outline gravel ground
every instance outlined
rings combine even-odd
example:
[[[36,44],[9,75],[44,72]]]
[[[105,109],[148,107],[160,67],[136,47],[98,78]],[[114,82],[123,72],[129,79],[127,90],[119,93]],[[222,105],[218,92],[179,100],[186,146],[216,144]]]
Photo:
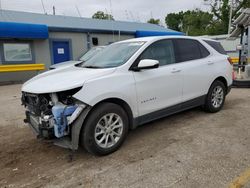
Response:
[[[240,174],[250,167],[250,89],[233,89],[228,96],[223,110],[215,114],[209,114],[202,111],[198,108],[187,111],[144,125],[131,132],[120,150],[108,156],[102,157],[95,157],[82,150],[73,153],[70,151],[36,139],[29,127],[23,123],[24,115],[24,110],[20,103],[20,85],[11,85],[7,86],[0,86],[0,187],[118,187],[142,187],[215,188],[226,187]]]

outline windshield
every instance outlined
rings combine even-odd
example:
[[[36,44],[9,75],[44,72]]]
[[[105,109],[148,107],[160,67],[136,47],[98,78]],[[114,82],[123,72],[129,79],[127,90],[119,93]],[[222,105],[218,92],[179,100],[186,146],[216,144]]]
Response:
[[[96,55],[86,62],[82,64],[82,67],[91,68],[108,68],[117,67],[123,64],[144,44],[144,42],[123,42],[121,43],[115,43],[110,45],[104,49]]]
[[[96,47],[92,48],[79,58],[79,60],[83,61],[87,61],[88,60],[94,56],[99,52],[105,48],[104,46],[100,47]]]

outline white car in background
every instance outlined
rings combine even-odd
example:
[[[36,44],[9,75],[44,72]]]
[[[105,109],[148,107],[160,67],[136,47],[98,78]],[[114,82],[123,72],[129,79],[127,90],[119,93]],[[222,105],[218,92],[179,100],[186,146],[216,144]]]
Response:
[[[85,62],[94,56],[105,48],[107,46],[98,46],[91,48],[91,49],[81,56],[78,61],[70,61],[62,62],[57,64],[51,65],[49,69],[51,70],[54,69],[60,68],[64,68],[72,66],[79,64],[83,62]]]
[[[75,150],[81,145],[88,151],[97,155],[105,155],[116,151],[121,145],[125,139],[129,130],[133,129],[140,125],[193,107],[202,106],[206,111],[214,113],[222,109],[226,96],[230,90],[232,82],[232,75],[233,69],[228,58],[220,44],[216,41],[206,39],[183,36],[165,36],[161,37],[151,37],[132,39],[114,43],[110,45],[85,63],[65,69],[60,69],[46,72],[35,77],[25,83],[22,88],[22,102],[26,109],[26,121],[39,137],[54,139],[57,145]]]

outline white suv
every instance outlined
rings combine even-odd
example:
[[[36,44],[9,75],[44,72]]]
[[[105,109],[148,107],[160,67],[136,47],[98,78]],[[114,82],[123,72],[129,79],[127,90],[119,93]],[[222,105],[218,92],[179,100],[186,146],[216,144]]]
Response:
[[[151,37],[132,39],[111,44],[90,60],[75,66],[52,70],[39,75],[26,82],[22,88],[22,102],[26,109],[26,121],[32,127],[38,137],[54,139],[56,145],[76,150],[80,144],[89,152],[99,155],[105,155],[113,152],[119,148],[125,139],[129,130],[150,121],[170,115],[193,107],[202,106],[207,112],[218,112],[223,106],[226,96],[230,90],[232,82],[232,66],[220,43],[212,40],[182,36],[166,36],[162,37]]]

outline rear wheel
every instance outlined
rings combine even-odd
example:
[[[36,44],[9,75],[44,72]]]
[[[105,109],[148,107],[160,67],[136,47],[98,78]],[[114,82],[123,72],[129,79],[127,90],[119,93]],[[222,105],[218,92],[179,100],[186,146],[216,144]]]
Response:
[[[126,112],[118,105],[111,103],[103,103],[95,108],[88,118],[85,125],[82,135],[82,144],[88,152],[98,155],[106,155],[111,153],[117,150],[122,144],[125,139],[128,132],[128,118]]]
[[[221,110],[224,104],[226,95],[226,89],[225,84],[218,80],[216,80],[211,86],[207,95],[206,101],[205,104],[205,110],[209,112],[213,113],[217,112]]]

